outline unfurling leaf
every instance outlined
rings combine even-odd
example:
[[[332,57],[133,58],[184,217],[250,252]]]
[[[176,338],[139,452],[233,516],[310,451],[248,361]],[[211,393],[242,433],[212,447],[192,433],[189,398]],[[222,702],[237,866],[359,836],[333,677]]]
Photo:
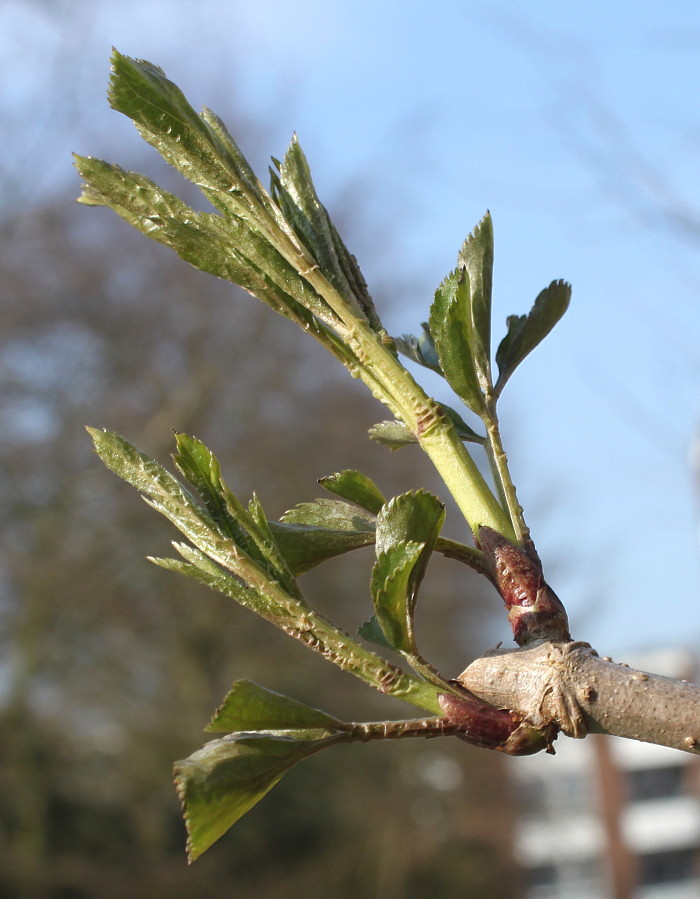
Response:
[[[425,545],[421,543],[409,542],[395,545],[378,554],[372,573],[371,590],[377,619],[389,645],[394,649],[404,653],[411,653],[415,650],[412,623],[412,613],[414,605],[413,574]]]
[[[385,649],[395,649],[395,647],[388,641],[376,616],[373,615],[357,629],[357,633],[361,638],[368,642],[379,646]]]
[[[343,727],[343,722],[324,712],[306,705],[285,695],[269,690],[249,680],[239,680],[234,684],[221,705],[206,728],[208,732],[292,731],[303,729],[324,729],[330,732]]]
[[[251,501],[249,511],[245,508],[227,486],[222,477],[220,464],[212,452],[198,439],[179,433],[176,437],[178,452],[173,458],[179,470],[198,491],[212,517],[217,523],[222,533],[230,538],[248,555],[262,566],[292,596],[301,597],[293,576],[269,528],[266,517],[256,498]]]
[[[436,497],[424,490],[418,490],[399,495],[386,503],[378,515],[376,523],[377,535],[377,553],[383,552],[392,546],[408,541],[420,542],[425,545],[431,553],[445,518],[444,505]]]
[[[390,645],[401,652],[410,653],[415,650],[413,634],[413,615],[417,593],[444,520],[444,505],[432,495],[422,490],[398,496],[385,505],[377,517],[376,549],[377,559],[372,575],[372,592],[376,616]]]
[[[388,420],[377,423],[368,430],[369,438],[388,447],[392,450],[397,450],[404,446],[411,444],[416,444],[418,441],[416,437],[405,424],[396,420]]]
[[[458,267],[465,269],[468,275],[469,289],[469,308],[472,330],[472,351],[474,363],[482,390],[486,392],[491,384],[490,361],[492,282],[494,252],[493,229],[490,213],[487,212],[482,220],[464,242],[458,257]]]
[[[508,330],[497,350],[496,359],[499,369],[499,375],[494,392],[499,396],[504,386],[517,367],[523,360],[547,335],[562,317],[569,306],[572,287],[561,279],[553,282],[538,295],[532,308],[527,315],[509,316],[507,320]]]
[[[478,414],[484,410],[485,402],[475,358],[475,341],[471,313],[469,275],[463,267],[448,275],[437,289],[430,313],[430,328],[445,378],[455,392],[470,409]]]
[[[314,502],[300,504],[283,515],[281,522],[270,522],[270,528],[287,563],[294,574],[304,573],[328,559],[374,543],[375,537],[375,516],[354,504],[341,501],[322,498]],[[336,476],[341,489],[350,492],[372,505],[376,505],[377,498],[370,487],[371,481],[367,478],[363,488],[362,475],[358,472],[346,472]],[[352,474],[357,474],[359,478],[353,479]]]
[[[397,420],[380,422],[372,426],[369,430],[369,438],[388,447],[393,451],[408,445],[418,443],[418,439],[405,424]],[[483,445],[486,438],[475,432],[454,409],[444,404],[439,404],[442,410],[455,427],[459,438],[464,441]]]
[[[327,278],[346,300],[350,304],[354,306],[362,318],[366,317],[376,332],[381,330],[381,323],[356,260],[349,252],[332,223],[326,210],[318,198],[306,158],[295,135],[282,163],[278,164],[278,173],[272,172],[271,186],[272,196],[298,237],[309,250]]]
[[[411,587],[413,594],[417,592],[444,522],[445,510],[443,503],[430,493],[419,490],[397,496],[385,505],[377,517],[376,526],[376,551],[378,556],[393,547],[409,542],[420,543],[424,548],[420,560],[413,573]]]
[[[356,470],[344,470],[342,471],[319,479],[319,484],[332,493],[344,499],[354,503],[373,514],[377,514],[385,503],[386,499],[374,482],[367,476]]]
[[[422,331],[419,337],[408,334],[395,338],[395,343],[398,350],[409,359],[442,375],[439,358],[427,323],[422,323]]]

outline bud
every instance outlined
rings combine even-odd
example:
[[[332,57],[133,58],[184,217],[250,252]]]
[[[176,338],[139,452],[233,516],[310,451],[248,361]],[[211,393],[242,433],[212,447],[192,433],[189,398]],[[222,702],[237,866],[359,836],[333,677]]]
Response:
[[[541,730],[524,723],[519,715],[506,709],[500,709],[484,702],[465,690],[463,695],[447,694],[439,694],[438,699],[441,709],[450,723],[459,727],[458,738],[478,747],[500,751],[509,755],[520,756],[533,754],[543,750],[553,753],[552,742],[557,732],[551,728]]]
[[[567,615],[561,602],[544,579],[541,567],[530,553],[513,544],[497,531],[485,526],[479,529],[478,542],[483,552],[491,578],[504,601],[515,640],[521,647],[536,640],[559,641],[570,641]]]

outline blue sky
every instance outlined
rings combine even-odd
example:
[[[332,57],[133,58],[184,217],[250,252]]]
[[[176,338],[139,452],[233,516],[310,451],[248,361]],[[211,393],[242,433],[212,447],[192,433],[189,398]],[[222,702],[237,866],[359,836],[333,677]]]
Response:
[[[369,247],[364,269],[369,284],[380,283],[385,322],[394,333],[414,329],[425,314],[435,286],[453,265],[461,242],[488,207],[493,214],[496,234],[494,337],[498,341],[507,314],[525,312],[542,286],[561,276],[574,284],[572,308],[555,332],[512,379],[501,410],[513,470],[541,555],[551,562],[552,582],[568,606],[577,634],[612,656],[664,643],[696,646],[699,635],[696,498],[689,455],[699,424],[700,245],[700,123],[697,94],[700,70],[700,7],[689,2],[646,3],[462,2],[413,3],[369,2],[189,2],[148,0],[65,4],[65,16],[45,17],[37,3],[9,1],[0,10],[3,56],[19,75],[8,86],[9,94],[41,111],[41,127],[54,155],[47,171],[26,174],[62,187],[72,179],[66,156],[71,149],[128,162],[128,147],[138,143],[128,123],[109,111],[104,100],[110,46],[160,64],[194,102],[226,112],[234,108],[265,131],[265,154],[253,147],[253,160],[264,175],[267,154],[281,155],[293,131],[298,132],[322,196],[356,215]],[[41,60],[62,41],[76,54],[60,79]],[[59,117],[62,90],[77,98],[74,127]],[[391,296],[391,272],[399,272],[400,296]]]

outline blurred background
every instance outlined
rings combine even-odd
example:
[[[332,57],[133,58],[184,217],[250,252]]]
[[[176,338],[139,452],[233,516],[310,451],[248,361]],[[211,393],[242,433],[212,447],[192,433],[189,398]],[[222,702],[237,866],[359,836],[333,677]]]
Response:
[[[10,897],[173,897],[226,896],[515,897],[526,887],[513,839],[522,791],[509,775],[517,763],[449,741],[337,749],[301,765],[191,870],[184,864],[184,832],[170,781],[170,765],[204,743],[203,726],[234,680],[244,676],[350,719],[404,714],[224,599],[148,565],[145,554],[165,554],[174,532],[93,457],[83,425],[115,428],[151,455],[167,462],[173,428],[197,434],[221,457],[229,484],[244,498],[255,488],[271,517],[318,494],[317,477],[345,468],[361,468],[389,495],[421,485],[445,496],[423,459],[409,448],[394,456],[366,440],[366,430],[385,413],[315,345],[251,298],[191,268],[130,230],[109,211],[76,207],[79,180],[70,166],[70,151],[103,157],[180,189],[162,162],[105,100],[111,47],[162,66],[197,108],[206,103],[222,116],[261,175],[297,131],[320,194],[359,261],[390,333],[417,332],[438,283],[454,265],[461,242],[489,207],[496,235],[494,340],[501,339],[507,314],[526,312],[540,289],[559,276],[574,283],[572,308],[556,331],[514,377],[501,404],[504,434],[519,493],[551,581],[568,606],[575,636],[616,658],[661,649],[696,650],[700,627],[697,602],[698,363],[700,260],[700,119],[696,89],[700,67],[700,9],[685,0],[664,5],[444,2],[430,5],[348,0],[344,4],[159,0],[1,0],[0,5],[0,365],[2,542],[0,548],[0,895]],[[510,637],[495,596],[455,563],[435,563],[419,614],[424,653],[447,674],[459,673],[473,655]],[[349,630],[367,618],[370,553],[359,553],[308,576],[304,586],[318,607]],[[427,379],[427,387],[446,399],[441,383]],[[453,513],[449,533],[461,536]]]

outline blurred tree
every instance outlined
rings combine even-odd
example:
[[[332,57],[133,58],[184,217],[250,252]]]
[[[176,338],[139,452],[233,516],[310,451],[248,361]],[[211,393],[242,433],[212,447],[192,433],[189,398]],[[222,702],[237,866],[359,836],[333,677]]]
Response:
[[[386,466],[386,451],[361,437],[379,409],[292,326],[153,246],[103,216],[78,214],[66,197],[5,227],[0,276],[6,300],[1,306],[0,405],[5,429],[0,456],[4,538],[0,552],[0,634],[2,641],[0,792],[0,895],[11,897],[179,897],[220,893],[224,883],[232,896],[356,896],[399,897],[516,895],[509,839],[509,799],[501,758],[454,741],[337,749],[302,765],[194,869],[184,870],[184,834],[169,777],[171,762],[199,746],[206,715],[238,676],[264,676],[265,685],[322,705],[345,718],[383,716],[386,705],[354,681],[221,597],[138,561],[145,551],[160,553],[173,535],[94,459],[82,425],[95,422],[125,433],[152,455],[166,457],[171,428],[197,434],[216,449],[237,492],[244,495],[263,483],[262,502],[272,515],[316,494],[315,478],[341,468],[358,467],[372,475],[388,495],[416,486],[418,469],[427,488],[440,489],[418,452],[402,451],[402,464]],[[482,650],[489,637],[472,631],[493,601],[463,567],[444,561],[431,572],[432,601],[422,603],[422,644],[443,670],[457,673],[470,649]],[[329,577],[323,566],[306,578],[308,596],[349,630],[366,619],[370,605],[365,592],[372,555],[355,554]]]

